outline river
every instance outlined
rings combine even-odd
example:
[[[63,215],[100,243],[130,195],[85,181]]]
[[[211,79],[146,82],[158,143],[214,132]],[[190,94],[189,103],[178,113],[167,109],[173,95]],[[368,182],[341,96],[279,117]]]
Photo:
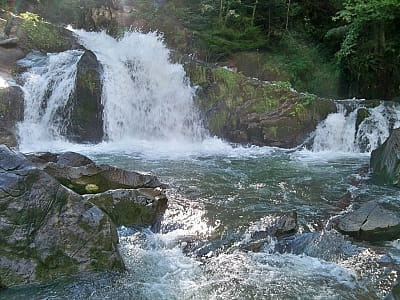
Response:
[[[313,144],[307,148],[286,149],[233,145],[208,135],[201,122],[191,101],[194,92],[184,79],[183,67],[168,62],[168,51],[156,36],[134,33],[119,42],[102,34],[78,32],[83,44],[94,51],[105,68],[105,129],[108,140],[98,145],[82,145],[65,142],[59,134],[60,123],[55,117],[58,107],[68,100],[65,96],[71,88],[65,74],[73,79],[77,59],[82,53],[78,51],[64,52],[64,56],[35,54],[24,63],[29,66],[24,87],[31,110],[25,111],[25,120],[20,127],[20,151],[74,151],[87,155],[96,162],[110,164],[129,170],[150,171],[168,185],[169,206],[162,222],[160,232],[151,232],[149,228],[119,228],[120,250],[128,269],[124,274],[104,273],[61,279],[46,285],[31,285],[11,288],[0,294],[0,299],[381,299],[388,294],[397,276],[396,266],[400,264],[400,240],[372,245],[355,241],[328,228],[331,218],[347,209],[357,208],[360,204],[372,199],[390,202],[400,208],[400,190],[378,185],[370,180],[365,169],[369,162],[369,152],[388,136],[390,126],[398,126],[397,106],[380,106],[371,110],[371,117],[363,125],[361,136],[354,135],[355,117],[338,102],[339,112],[329,116],[316,130]],[[273,214],[297,211],[299,228],[298,234],[289,239],[277,240],[271,237],[257,249],[248,248],[253,233],[259,231]],[[49,102],[44,112],[38,111],[38,93],[45,95],[47,85],[54,91],[54,106]],[[132,90],[116,88],[116,84],[126,83],[131,80],[140,105],[132,105]],[[130,43],[140,44],[141,53],[135,55],[128,51]],[[151,55],[159,55],[164,66],[152,65]],[[49,64],[61,65],[65,70],[55,75]],[[119,64],[111,55],[122,57],[134,64]],[[130,71],[122,79],[115,78],[127,66]],[[343,198],[349,192],[352,196],[344,208]],[[178,104],[169,102],[164,99],[180,99]],[[110,49],[108,43],[114,46],[112,53],[100,49]],[[148,46],[157,53],[149,53]],[[140,71],[141,76],[130,76]],[[41,78],[34,82],[28,78]],[[391,266],[385,265],[390,260]]]

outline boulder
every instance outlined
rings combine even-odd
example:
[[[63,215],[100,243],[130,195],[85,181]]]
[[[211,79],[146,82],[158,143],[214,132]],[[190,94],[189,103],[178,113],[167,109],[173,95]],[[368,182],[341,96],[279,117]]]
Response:
[[[247,144],[264,145],[287,148],[291,148],[302,144],[315,129],[319,122],[326,118],[329,113],[336,112],[336,106],[333,101],[322,99],[310,94],[297,92],[291,88],[289,83],[283,82],[265,82],[249,78],[243,75],[224,68],[213,68],[193,61],[185,64],[185,68],[192,84],[199,87],[196,101],[206,120],[211,133],[232,142]]]
[[[400,187],[400,128],[398,129],[394,129],[386,141],[380,146],[371,153],[370,166],[373,178],[377,181]]]
[[[153,231],[158,231],[162,215],[163,215],[167,206],[167,197],[161,188],[152,189],[150,188],[142,188],[140,189],[121,189],[108,191],[99,194],[85,195],[84,198],[102,209],[112,220],[117,226],[152,226]]]
[[[96,165],[89,159],[79,154],[69,152],[62,154],[52,154],[48,153],[32,154],[26,156],[39,167],[51,176],[58,180],[62,184],[79,194],[95,194],[104,192],[115,189],[127,189],[150,188],[165,187],[156,177],[148,173],[128,171],[107,165]]]
[[[109,217],[99,208],[79,195],[66,188],[42,170],[36,167],[22,155],[14,152],[4,146],[0,146],[0,286],[6,287],[18,284],[34,282],[43,282],[63,276],[83,272],[89,272],[109,270],[124,270],[124,265],[117,248],[118,238],[115,226]]]
[[[20,87],[14,86],[4,88],[0,89],[0,144],[4,144],[10,147],[14,147],[17,146],[17,123],[23,120],[24,114],[24,99],[23,92]]]
[[[364,204],[359,208],[351,212],[345,214],[341,216],[335,221],[337,229],[341,232],[362,240],[375,241],[397,239],[400,235],[400,213],[398,209],[388,204],[375,201],[371,201]]]
[[[43,166],[49,162],[51,162],[63,165],[73,167],[77,167],[84,166],[95,163],[92,160],[85,156],[78,153],[72,152],[66,152],[59,154],[47,152],[43,152],[41,153],[35,153],[25,154],[26,158],[36,165],[43,167]]]
[[[253,251],[260,251],[263,245],[267,242],[272,238],[280,238],[288,236],[296,233],[297,229],[297,213],[295,211],[291,212],[271,215],[263,218],[256,222],[252,223],[247,231],[247,238],[244,244],[243,248]]]
[[[328,230],[330,231],[309,232],[295,235],[279,240],[274,246],[274,250],[280,253],[292,253],[298,255],[305,254],[309,256],[314,257],[328,261],[337,261],[348,258],[361,252],[363,249],[359,248],[344,238],[344,236],[335,230]]]
[[[79,46],[71,31],[67,30],[62,26],[55,25],[48,22],[36,15],[28,12],[20,15],[16,15],[13,13],[5,11],[1,12],[0,25],[0,30],[6,34],[2,39],[14,42],[4,45],[11,48],[18,53],[22,50],[25,55],[33,50],[38,50],[44,52],[59,52],[75,48],[79,48]]]
[[[77,66],[77,73],[75,90],[69,105],[71,109],[68,116],[70,120],[66,130],[66,135],[69,140],[80,143],[98,143],[102,141],[104,136],[103,125],[103,106],[101,101],[102,91],[102,83],[101,81],[102,67],[93,52],[86,50],[80,59]]]

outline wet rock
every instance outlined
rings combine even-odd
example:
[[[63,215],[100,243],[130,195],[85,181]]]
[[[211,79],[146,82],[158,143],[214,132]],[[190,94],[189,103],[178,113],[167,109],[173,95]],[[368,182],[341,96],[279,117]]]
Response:
[[[0,89],[0,144],[4,144],[10,147],[17,146],[17,123],[23,120],[24,114],[24,102],[23,91],[18,86],[13,86]]]
[[[266,145],[287,148],[291,148],[302,144],[315,129],[318,123],[327,117],[329,113],[336,112],[336,107],[333,101],[321,99],[311,94],[298,93],[291,88],[289,83],[283,82],[265,82],[249,78],[243,75],[224,68],[213,68],[193,61],[186,63],[185,68],[192,84],[199,87],[196,100],[207,121],[211,133],[231,141],[245,144]]]
[[[95,194],[104,192],[115,189],[127,189],[150,188],[165,187],[156,176],[146,173],[128,171],[107,165],[96,165],[89,159],[81,155],[70,153],[58,154],[56,155],[47,153],[28,156],[39,167],[56,179],[62,184],[79,194]]]
[[[361,252],[363,250],[353,245],[348,241],[346,241],[343,235],[334,230],[329,231],[313,232],[296,235],[279,240],[274,247],[274,251],[281,253],[305,254],[314,257],[328,261],[334,261],[336,262],[340,260],[345,259]]]
[[[355,132],[357,133],[360,125],[366,118],[370,117],[371,114],[367,108],[359,108],[357,111],[356,121],[355,128],[356,129]]]
[[[40,153],[35,153],[25,154],[25,156],[29,160],[36,165],[40,165],[43,166],[49,162],[51,162],[63,165],[73,167],[77,167],[84,166],[95,163],[92,160],[85,156],[78,153],[72,152],[66,152],[59,154],[47,152],[42,152]]]
[[[82,143],[98,143],[102,141],[104,135],[103,126],[103,106],[101,101],[102,89],[101,76],[102,72],[102,68],[95,55],[93,52],[86,50],[80,59],[77,66],[77,74],[75,91],[72,97],[69,105],[71,108],[68,117],[70,121],[66,130],[66,134],[67,138],[75,142]]]
[[[64,187],[56,180],[40,169],[36,167],[22,155],[11,151],[6,146],[0,146],[0,286],[6,287],[18,284],[38,281],[43,282],[62,276],[83,272],[90,272],[108,270],[124,270],[124,265],[117,248],[118,238],[115,226],[107,215],[95,205],[85,200],[79,195]]]
[[[393,185],[400,187],[400,129],[394,129],[387,140],[380,146],[371,153],[370,166],[372,173],[374,179],[381,182]]]
[[[151,189],[142,188],[144,189],[123,189],[107,191],[103,193],[91,195],[85,195],[84,198],[102,209],[112,220],[117,226],[152,226],[153,231],[158,231],[159,229],[161,218],[164,213],[167,206],[167,197],[161,188]]]
[[[255,251],[260,251],[263,245],[267,242],[272,238],[280,238],[294,234],[295,234],[298,228],[297,221],[297,212],[290,212],[288,213],[278,214],[265,217],[258,221],[251,224],[247,232],[247,237],[243,247],[248,250]]]
[[[400,235],[400,212],[390,205],[373,201],[371,201],[364,204],[359,208],[354,211],[345,214],[337,219],[337,229],[343,233],[353,236],[359,239],[373,241],[397,239]]]

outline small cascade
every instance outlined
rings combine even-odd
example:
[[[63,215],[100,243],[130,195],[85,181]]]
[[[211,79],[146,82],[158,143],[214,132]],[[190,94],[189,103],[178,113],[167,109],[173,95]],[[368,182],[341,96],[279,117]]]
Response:
[[[77,63],[84,52],[77,50],[72,50],[60,53],[50,53],[46,55],[37,52],[33,52],[24,59],[19,61],[20,66],[27,68],[27,71],[21,75],[22,86],[25,96],[25,103],[24,120],[19,126],[20,144],[25,144],[30,145],[43,142],[50,142],[54,140],[62,139],[62,134],[68,121],[65,117],[68,113],[68,101],[75,88],[75,84],[77,71]]]
[[[369,108],[352,100],[351,105],[345,105],[339,102],[337,105],[337,112],[331,114],[322,122],[318,126],[315,133],[312,149],[315,152],[327,151],[334,152],[370,152],[375,149],[385,141],[389,135],[392,129],[400,127],[400,112],[399,105],[393,103],[381,104],[373,108]],[[364,114],[364,118],[360,117]]]
[[[75,32],[84,46],[94,52],[104,68],[104,82],[102,99],[104,107],[104,127],[108,140],[113,141],[138,139],[143,140],[170,140],[201,141],[205,133],[199,115],[196,110],[193,103],[194,90],[189,83],[182,65],[170,63],[170,52],[156,33],[145,34],[137,32],[128,32],[119,41],[104,33],[87,32],[79,30]]]

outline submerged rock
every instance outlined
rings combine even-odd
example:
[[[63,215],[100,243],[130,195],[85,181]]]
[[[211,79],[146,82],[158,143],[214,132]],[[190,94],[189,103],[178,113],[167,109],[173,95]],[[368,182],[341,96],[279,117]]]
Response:
[[[190,61],[185,67],[192,84],[200,87],[197,96],[198,105],[208,121],[208,127],[211,133],[233,142],[274,146],[286,148],[292,148],[304,142],[310,133],[314,131],[318,123],[327,117],[329,113],[336,112],[336,106],[333,101],[321,99],[313,95],[299,93],[293,90],[287,82],[265,82],[249,78],[243,75],[224,68],[210,68]]]
[[[80,59],[77,66],[77,73],[75,90],[69,105],[70,109],[68,117],[70,121],[66,130],[66,134],[67,138],[75,142],[81,143],[85,142],[94,143],[98,143],[102,141],[104,136],[103,125],[103,106],[101,101],[102,91],[101,75],[102,71],[102,67],[93,52],[86,50]]]
[[[388,139],[380,146],[371,153],[370,166],[372,172],[373,178],[377,180],[382,182],[400,187],[400,128],[393,130]]]
[[[355,237],[359,239],[373,241],[397,239],[400,235],[400,212],[388,204],[380,203],[375,201],[371,201],[364,204],[359,208],[354,211],[345,214],[336,220],[337,228],[341,232]]]
[[[292,212],[277,214],[265,217],[260,220],[256,222],[252,223],[247,231],[245,242],[243,248],[253,251],[260,251],[263,245],[267,242],[272,238],[280,238],[295,234],[298,228],[297,219],[297,213],[294,211]]]
[[[23,91],[18,86],[13,86],[0,89],[0,144],[4,144],[10,147],[17,146],[17,130],[16,126],[18,122],[22,121],[24,116],[24,104]]]
[[[118,238],[115,226],[109,217],[100,209],[90,202],[84,200],[81,196],[66,188],[45,172],[35,166],[22,155],[11,151],[4,146],[0,146],[0,286],[6,287],[12,285],[38,281],[47,281],[61,276],[82,272],[109,270],[124,270],[124,265],[117,248]]]

